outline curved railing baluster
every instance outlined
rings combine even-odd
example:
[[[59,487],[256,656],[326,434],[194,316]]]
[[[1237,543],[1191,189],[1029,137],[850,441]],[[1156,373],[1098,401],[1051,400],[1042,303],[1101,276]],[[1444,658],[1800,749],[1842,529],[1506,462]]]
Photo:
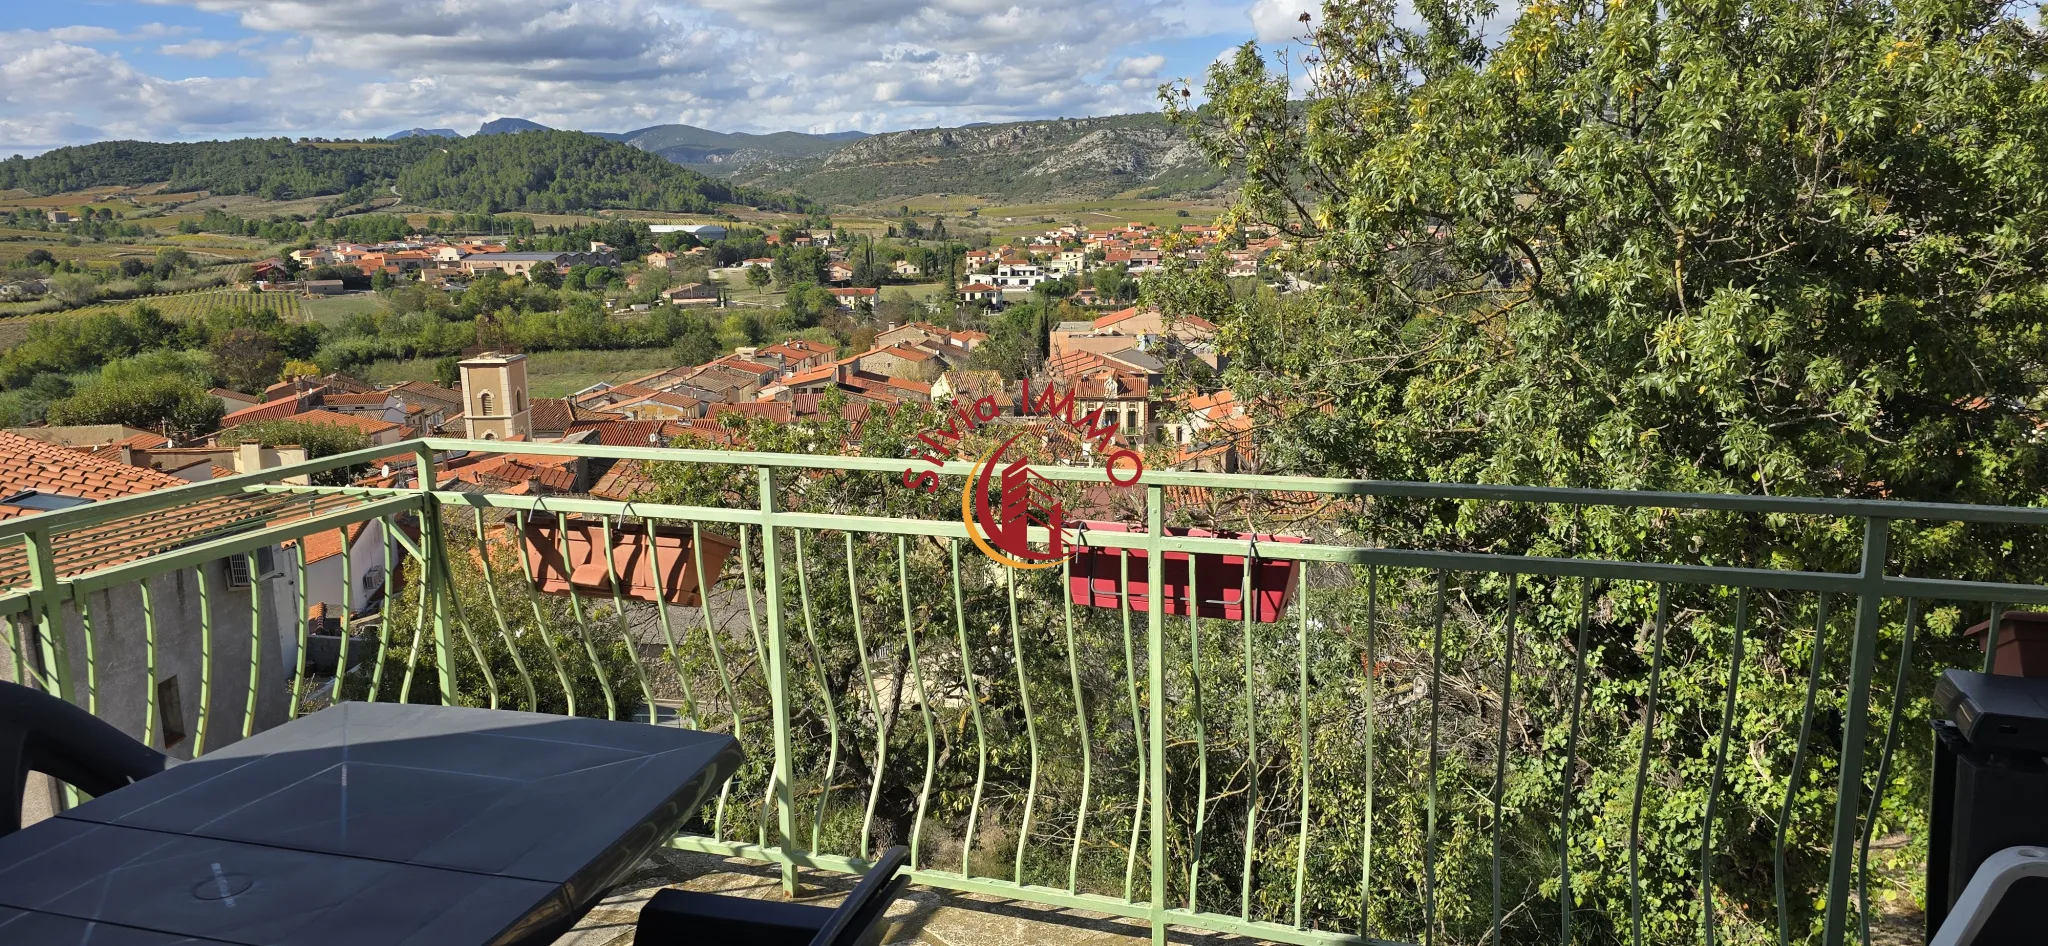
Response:
[[[1070,894],[1076,892],[1079,860],[1085,834],[1092,787],[1092,735],[1078,663],[1078,651],[1074,629],[1072,596],[1070,592],[1072,558],[1062,559],[1060,596],[1062,600],[1067,649],[1067,660],[1074,697],[1082,758],[1082,785],[1070,857],[1067,889]]]
[[[1859,854],[1857,882],[1862,943],[1867,946],[1871,943],[1870,915],[1873,911],[1868,890],[1868,859],[1876,827],[1882,812],[1882,802],[1890,775],[1890,765],[1904,722],[1904,712],[1911,669],[1911,659],[1918,614],[1918,599],[1908,598],[1906,602],[1905,622],[1902,631],[1899,665],[1894,685],[1892,706],[1881,750],[1868,813],[1865,818]]]
[[[977,738],[977,774],[962,849],[961,876],[972,878],[971,855],[975,841],[975,829],[987,775],[987,742],[971,658],[972,648],[968,636],[961,580],[958,540],[948,540],[951,568],[952,586],[964,684]]]
[[[921,834],[936,771],[936,751],[935,728],[929,697],[922,673],[920,656],[917,647],[907,580],[907,537],[898,534],[896,543],[899,569],[899,581],[906,646],[906,654],[915,683],[925,732],[927,750],[925,771],[910,839],[911,869],[921,869]]]
[[[559,651],[555,644],[550,624],[544,616],[531,577],[538,573],[527,547],[527,529],[526,514],[523,510],[515,513],[515,526],[519,534],[511,538],[518,551],[522,573],[521,584],[532,613],[534,633],[539,635],[563,690],[567,715],[578,716],[575,690]]]
[[[860,832],[859,857],[869,861],[872,849],[870,844],[873,821],[880,796],[883,775],[886,767],[889,727],[882,711],[880,697],[872,668],[860,610],[860,593],[853,532],[844,532],[850,612],[863,676],[865,680],[877,735],[874,760],[871,764],[872,775],[871,786]]]
[[[1748,619],[1748,588],[1738,588],[1726,697],[1703,814],[1700,846],[1703,935],[1705,946],[1713,946],[1715,939],[1712,870],[1714,823],[1718,798],[1724,775],[1728,746],[1735,723],[1735,711],[1738,701]]]
[[[480,512],[472,518],[476,527],[477,554],[481,569],[486,595],[502,640],[527,693],[526,711],[539,712],[536,686],[525,664],[516,640],[505,618],[495,586],[496,580],[489,541],[484,524],[484,517]],[[515,537],[514,541],[523,542],[523,538]],[[544,629],[536,632],[545,634]]]
[[[1668,589],[1661,581],[1657,586],[1657,599],[1651,672],[1646,698],[1642,746],[1639,754],[1629,821],[1628,870],[1630,905],[1631,941],[1635,946],[1642,945],[1642,929],[1640,871],[1640,823],[1652,746],[1655,740],[1656,708],[1662,665],[1668,616]]]
[[[836,705],[824,666],[824,652],[819,642],[808,587],[804,534],[803,529],[792,529],[795,551],[795,561],[806,642],[811,650],[813,677],[825,703],[829,745],[828,756],[822,773],[820,797],[815,811],[810,850],[815,851],[820,848],[822,827],[833,790],[833,780],[838,767],[840,743],[840,729]]]
[[[1496,745],[1496,769],[1491,801],[1492,807],[1492,852],[1491,857],[1492,915],[1489,940],[1498,943],[1504,934],[1503,923],[1504,901],[1502,891],[1502,828],[1505,790],[1508,778],[1507,751],[1510,712],[1512,708],[1516,643],[1515,632],[1520,590],[1519,575],[1510,574],[1508,601],[1503,629],[1504,647],[1500,716]]]
[[[618,619],[620,637],[634,671],[636,680],[642,692],[649,724],[658,724],[658,708],[640,656],[638,642],[633,636],[631,622],[626,608],[621,578],[617,570],[615,553],[616,547],[612,516],[601,517],[602,534],[604,545],[603,552],[607,579],[611,589],[615,612]]]

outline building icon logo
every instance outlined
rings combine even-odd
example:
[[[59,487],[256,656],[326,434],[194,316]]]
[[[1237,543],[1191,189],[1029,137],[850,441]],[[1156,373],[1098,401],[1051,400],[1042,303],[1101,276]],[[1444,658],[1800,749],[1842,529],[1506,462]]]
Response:
[[[969,537],[985,555],[1005,566],[1028,570],[1050,568],[1068,559],[1078,550],[1067,542],[1065,510],[1049,480],[1030,469],[1030,460],[1016,444],[1027,430],[1017,432],[973,465],[961,491],[961,519]],[[1034,402],[1030,380],[1023,381],[1020,413],[1060,420],[1105,457],[1104,466],[1109,483],[1118,487],[1136,486],[1144,470],[1144,458],[1134,450],[1112,447],[1117,430],[1114,420],[1105,420],[1099,407],[1076,419],[1073,409],[1074,393],[1044,384],[1039,399]],[[932,469],[905,469],[902,475],[903,486],[931,494],[938,488],[940,470],[967,433],[995,420],[1000,412],[993,397],[984,397],[967,406],[957,408],[944,427],[935,427],[918,435],[927,448],[922,457]],[[1048,537],[1043,548],[1032,548],[1028,535],[1033,528],[1044,529]]]

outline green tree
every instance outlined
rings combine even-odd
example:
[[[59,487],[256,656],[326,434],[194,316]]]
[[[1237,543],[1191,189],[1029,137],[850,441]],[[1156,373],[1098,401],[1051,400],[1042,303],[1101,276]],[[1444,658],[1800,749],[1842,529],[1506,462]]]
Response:
[[[2038,504],[2048,481],[2048,443],[2037,435],[2048,354],[2048,165],[2037,145],[2048,131],[2040,80],[2047,50],[2035,22],[1995,3],[1788,0],[1622,5],[1576,0],[1531,4],[1483,37],[1489,4],[1431,0],[1400,20],[1392,3],[1332,3],[1308,19],[1306,93],[1251,45],[1212,67],[1200,109],[1182,87],[1166,105],[1209,156],[1245,182],[1223,225],[1271,225],[1288,245],[1268,261],[1291,291],[1228,278],[1222,257],[1147,280],[1144,295],[1173,318],[1199,316],[1218,325],[1223,383],[1259,411],[1259,459],[1267,471],[1384,479]],[[1572,889],[1599,938],[1623,938],[1638,894],[1646,942],[1696,941],[1702,928],[1699,834],[1703,795],[1730,657],[1729,598],[1675,592],[1697,614],[1673,632],[1687,659],[1666,669],[1655,781],[1688,789],[1647,798],[1640,885],[1614,872],[1582,874]],[[1359,513],[1352,526],[1390,544],[1853,571],[1857,529],[1802,521],[1741,522],[1618,510],[1580,520],[1531,510],[1497,516],[1391,503]],[[1756,923],[1737,938],[1773,938],[1771,842],[1741,826],[1786,824],[1791,935],[1812,937],[1814,891],[1825,871],[1833,787],[1803,794],[1780,816],[1800,699],[1750,662],[1737,684],[1734,742],[1758,746],[1755,777],[1724,786],[1713,891],[1724,924]],[[1628,850],[1632,757],[1626,720],[1641,720],[1647,670],[1638,637],[1656,603],[1619,587],[1601,597],[1589,704],[1612,736],[1583,742],[1578,770],[1587,852]],[[1509,857],[1530,925],[1489,934],[1478,872],[1435,918],[1450,940],[1531,941],[1557,911],[1555,841]],[[1926,529],[1893,546],[1915,572],[2039,583],[2045,562],[2005,541]],[[1752,592],[1752,650],[1820,660],[1812,599]],[[1504,768],[1526,805],[1559,794],[1562,724],[1534,723]],[[1569,686],[1573,656],[1556,635],[1529,643],[1530,693]],[[1925,812],[1924,769],[1899,775],[1874,823],[1882,835]],[[1405,896],[1380,897],[1368,927],[1393,933],[1421,927]],[[1925,647],[1903,680],[1920,695],[1952,652]],[[1308,898],[1356,917],[1355,884],[1331,883]],[[1410,822],[1387,821],[1383,851],[1416,843]],[[1439,852],[1485,852],[1477,835],[1440,838]],[[1396,778],[1419,758],[1382,752],[1380,773]],[[1340,767],[1354,747],[1330,740],[1318,767]],[[1925,757],[1925,732],[1909,727],[1900,757]],[[1901,622],[1889,614],[1881,633],[1887,653],[1898,653]],[[1395,589],[1381,614],[1420,607]],[[1445,727],[1482,727],[1479,716],[1451,713]]]
[[[1378,5],[1332,5],[1310,36],[1324,62],[1303,109],[1251,45],[1211,69],[1208,112],[1175,111],[1209,154],[1248,179],[1230,222],[1269,223],[1301,238],[1280,265],[1319,284],[1282,301],[1230,291],[1214,273],[1183,271],[1152,296],[1175,313],[1215,316],[1234,365],[1226,383],[1304,404],[1337,394],[1356,407],[1295,429],[1301,467],[1362,476],[2021,502],[2041,494],[2044,443],[2031,436],[2048,352],[2047,164],[2031,145],[2048,126],[2035,75],[2048,51],[2033,28],[1986,4],[1857,1],[1845,9],[1797,1],[1621,11],[1578,1],[1529,8],[1495,51],[1473,31],[1477,6],[1451,2],[1420,31],[1402,26]]]
[[[259,393],[278,379],[288,357],[271,334],[252,327],[236,327],[218,336],[209,348],[215,372],[225,386],[247,393]]]
[[[69,306],[82,306],[97,298],[99,291],[99,284],[91,275],[84,273],[58,273],[49,280],[51,296]]]
[[[686,314],[684,322],[671,346],[671,353],[680,365],[696,365],[708,362],[718,357],[722,350],[717,334],[708,323],[692,314]]]
[[[217,437],[222,445],[235,445],[254,442],[266,447],[291,446],[305,447],[311,460],[366,448],[371,445],[366,435],[356,428],[332,424],[311,423],[286,419],[278,419],[241,424],[223,431]]]
[[[224,405],[196,381],[174,375],[161,375],[138,382],[119,383],[108,380],[97,381],[69,397],[51,404],[47,416],[53,425],[121,424],[182,438],[195,436],[215,429],[224,413]]]
[[[749,286],[757,290],[765,289],[772,282],[772,277],[766,268],[758,266],[747,266],[746,279]]]

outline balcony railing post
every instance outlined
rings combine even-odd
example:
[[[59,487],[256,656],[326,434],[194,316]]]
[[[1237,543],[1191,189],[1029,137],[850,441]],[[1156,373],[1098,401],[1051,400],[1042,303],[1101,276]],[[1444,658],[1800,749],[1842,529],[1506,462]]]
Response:
[[[1828,889],[1824,915],[1823,946],[1842,946],[1846,935],[1847,902],[1853,887],[1854,852],[1859,833],[1857,824],[1861,800],[1868,703],[1868,692],[1874,671],[1888,544],[1889,519],[1866,519],[1859,577],[1855,626],[1832,840]],[[1818,651],[1813,659],[1822,659]]]
[[[29,622],[35,633],[34,647],[42,665],[41,679],[51,694],[71,700],[74,688],[61,609],[62,601],[68,596],[60,584],[56,573],[50,532],[46,529],[35,529],[24,534],[30,584],[30,603]]]
[[[414,447],[416,466],[416,486],[421,495],[419,514],[421,522],[421,594],[430,596],[437,679],[442,705],[456,704],[456,684],[454,672],[455,651],[451,639],[448,596],[452,595],[439,501],[432,495],[437,483],[434,451],[420,440]]]
[[[1154,946],[1165,946],[1167,939],[1166,909],[1168,899],[1165,796],[1166,773],[1165,756],[1165,695],[1164,648],[1163,489],[1158,485],[1146,486],[1147,557],[1147,644],[1149,721],[1147,750],[1153,775],[1150,784],[1150,810],[1151,935]],[[1189,574],[1193,575],[1192,561]]]
[[[774,517],[777,507],[777,487],[774,467],[757,467],[759,481],[759,507],[764,519],[761,527],[767,633],[768,665],[765,669],[772,711],[774,752],[772,780],[778,827],[784,854],[793,857],[796,851],[792,778],[791,719],[790,696],[787,685],[787,651],[779,568],[778,543]],[[799,879],[794,861],[786,857],[782,864],[782,879],[786,893],[794,898],[799,892]]]

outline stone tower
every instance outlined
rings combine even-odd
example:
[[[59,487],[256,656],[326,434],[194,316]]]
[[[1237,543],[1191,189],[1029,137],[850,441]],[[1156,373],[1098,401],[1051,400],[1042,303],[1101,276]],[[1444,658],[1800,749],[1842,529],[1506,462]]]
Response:
[[[464,416],[467,436],[472,439],[497,440],[531,437],[530,415],[531,405],[527,391],[527,369],[525,355],[485,352],[459,362],[464,404]]]

